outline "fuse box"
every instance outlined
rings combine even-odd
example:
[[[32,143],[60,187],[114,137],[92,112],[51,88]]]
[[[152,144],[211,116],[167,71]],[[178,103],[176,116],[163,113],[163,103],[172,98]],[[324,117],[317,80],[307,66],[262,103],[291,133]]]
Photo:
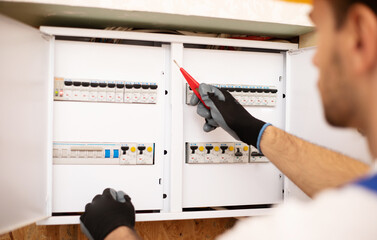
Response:
[[[2,18],[0,25],[9,31],[4,36],[7,42],[24,42],[22,50],[10,45],[18,54],[9,53],[10,49],[2,49],[5,67],[1,74],[4,86],[2,93],[4,113],[9,117],[4,119],[2,134],[9,137],[8,145],[2,148],[3,159],[9,159],[1,169],[21,171],[20,166],[27,170],[22,173],[22,181],[12,181],[13,177],[21,173],[2,173],[6,190],[12,183],[13,192],[23,192],[28,198],[32,211],[17,196],[3,201],[9,204],[15,202],[19,209],[0,209],[4,212],[18,212],[13,216],[39,212],[27,218],[32,220],[50,217],[38,224],[77,224],[86,204],[105,188],[110,187],[127,192],[132,198],[137,214],[137,221],[217,217],[255,216],[267,213],[271,204],[281,203],[290,190],[285,189],[289,184],[280,171],[264,156],[253,147],[238,141],[220,128],[208,133],[202,131],[205,120],[196,114],[196,108],[187,104],[192,93],[178,69],[174,67],[173,60],[177,60],[197,81],[214,85],[229,92],[254,116],[306,139],[319,143],[324,131],[313,130],[302,127],[303,117],[316,126],[321,126],[320,111],[313,112],[313,107],[320,102],[313,92],[301,94],[304,87],[303,77],[311,79],[316,74],[305,68],[304,63],[310,65],[311,50],[291,54],[291,50],[297,48],[297,44],[245,41],[241,40],[97,30],[44,27],[39,31],[30,28],[22,29],[25,34],[17,35],[20,24],[11,24],[12,28],[6,27],[13,22]],[[306,76],[292,74],[292,65],[299,65]],[[28,157],[13,152],[21,145],[28,151]],[[15,83],[33,87],[33,91],[25,87],[13,94]],[[108,44],[99,40],[112,38],[119,40],[117,44]],[[349,134],[352,144],[348,149],[355,149],[355,136]],[[26,178],[31,190],[24,188]],[[347,139],[336,134],[336,139]],[[314,137],[319,132],[321,137]],[[23,71],[19,71],[21,63]]]

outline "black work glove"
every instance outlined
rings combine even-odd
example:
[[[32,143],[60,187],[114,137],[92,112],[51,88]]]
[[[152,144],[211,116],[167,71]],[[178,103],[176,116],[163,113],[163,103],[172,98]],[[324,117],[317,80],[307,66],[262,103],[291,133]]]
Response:
[[[114,189],[106,188],[103,193],[94,197],[91,203],[88,203],[85,208],[85,212],[80,216],[80,224],[82,232],[91,240],[103,240],[107,235],[118,227],[122,226],[126,226],[133,229],[135,225],[135,210],[130,197],[121,191],[116,192]]]
[[[206,84],[200,84],[198,91],[206,105],[211,108],[208,110],[199,100],[198,98],[194,93],[190,101],[191,105],[198,105],[197,112],[200,116],[204,117],[206,121],[203,128],[204,132],[209,132],[220,126],[232,136],[236,139],[253,146],[257,147],[260,152],[259,143],[262,134],[264,130],[269,124],[253,117],[228,91]]]

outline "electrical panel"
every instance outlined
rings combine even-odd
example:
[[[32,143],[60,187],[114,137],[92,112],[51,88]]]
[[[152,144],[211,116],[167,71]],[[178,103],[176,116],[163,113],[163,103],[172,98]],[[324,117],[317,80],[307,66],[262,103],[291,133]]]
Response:
[[[129,103],[145,103],[154,104],[157,100],[157,90],[158,86],[156,83],[146,82],[134,82],[112,81],[99,81],[75,79],[74,80],[65,78],[61,78],[55,77],[54,88],[54,100],[63,101],[74,101],[97,102],[106,102]]]
[[[265,106],[272,107],[276,105],[277,97],[277,93],[278,91],[276,87],[270,86],[258,86],[250,85],[228,84],[224,85],[216,84],[211,84],[220,89],[228,91],[241,105],[248,106]],[[190,104],[190,100],[193,94],[192,90],[188,84],[186,84],[186,104]]]
[[[267,209],[270,205],[282,202],[283,177],[278,169],[253,147],[236,140],[219,127],[208,134],[201,128],[206,121],[196,113],[196,107],[186,104],[192,94],[180,72],[173,64],[173,60],[179,62],[198,82],[212,84],[229,92],[254,116],[279,127],[285,127],[285,84],[284,80],[285,52],[290,46],[279,43],[270,46],[273,51],[256,51],[245,41],[245,47],[229,50],[203,48],[203,45],[220,44],[206,38],[199,38],[193,42],[184,36],[179,40],[174,35],[138,34],[129,37],[127,32],[92,30],[93,32],[82,30],[70,33],[69,29],[62,30],[53,28],[53,32],[47,33],[43,36],[60,36],[50,42],[49,63],[53,64],[46,78],[48,82],[44,88],[47,113],[44,126],[48,129],[47,149],[49,177],[47,200],[48,212],[53,214],[48,224],[77,223],[79,215],[85,210],[85,206],[96,195],[108,187],[124,191],[131,196],[139,220],[158,220],[221,216],[244,216],[256,214],[256,208]],[[97,39],[107,39],[119,35],[119,43],[102,42]],[[232,40],[223,42],[230,46]],[[275,46],[285,46],[284,50]]]
[[[55,64],[53,86],[53,166],[53,197],[52,212],[80,212],[84,211],[85,204],[105,188],[110,187],[123,190],[131,195],[136,211],[160,211],[163,207],[163,194],[164,134],[166,97],[164,97],[166,64],[164,60],[166,56],[166,49],[160,46],[139,46],[56,40],[54,44],[55,48],[54,60]],[[70,196],[69,201],[63,196]],[[112,59],[107,62],[103,59]]]
[[[71,143],[55,142],[53,148],[53,160],[54,164],[79,165],[150,165],[154,165],[154,143]]]
[[[315,73],[309,62],[314,50],[290,51],[297,48],[297,44],[246,41],[228,39],[97,30],[42,27],[40,31],[0,16],[0,25],[6,30],[5,41],[17,43],[2,49],[5,69],[0,73],[5,87],[1,89],[7,121],[2,130],[3,135],[11,139],[2,149],[3,156],[11,161],[3,161],[2,167],[4,179],[2,189],[16,189],[5,197],[3,212],[8,216],[5,223],[14,226],[48,217],[37,224],[77,224],[86,204],[108,187],[124,191],[131,196],[136,212],[137,221],[201,218],[254,216],[268,213],[270,204],[280,203],[288,194],[292,194],[291,184],[273,164],[253,147],[237,141],[220,128],[205,134],[202,127],[205,122],[196,112],[196,107],[186,105],[190,91],[180,72],[173,64],[173,60],[177,61],[199,82],[217,85],[231,92],[250,114],[275,126],[296,133],[315,143],[323,143],[323,132],[313,131],[302,124],[300,117],[303,111],[310,110],[305,116],[312,123],[325,129],[329,145],[341,152],[368,160],[367,146],[362,138],[353,132],[342,134],[329,128],[321,119],[318,95],[315,91]],[[14,82],[27,86],[33,86],[33,91],[27,88],[20,88],[21,94],[13,94]],[[275,98],[275,104],[253,105],[258,98],[263,102],[266,97]],[[14,152],[21,144],[27,148],[27,158]],[[26,192],[29,204],[23,204],[16,192]],[[360,156],[353,151],[355,144],[366,155]],[[303,83],[301,75],[309,76],[309,82]],[[116,38],[116,43],[108,43],[110,38]],[[39,107],[30,112],[30,105]],[[313,85],[309,93],[305,87]],[[30,187],[25,189],[25,178]]]
[[[185,143],[185,162],[183,166],[183,208],[189,208],[240,206],[246,207],[255,204],[275,204],[282,201],[282,194],[283,182],[279,170],[261,153],[254,147],[241,142],[237,141],[225,131],[219,127],[208,133],[203,131],[204,119],[197,114],[197,107],[188,104],[193,93],[182,77],[183,103],[183,139]],[[204,82],[227,91],[253,116],[271,123],[275,126],[282,127],[284,122],[285,99],[283,98],[284,86],[282,79],[284,75],[284,54],[275,53],[244,51],[228,51],[204,49],[184,48],[183,55],[183,68],[194,78],[199,82]],[[253,183],[264,183],[258,185]]]

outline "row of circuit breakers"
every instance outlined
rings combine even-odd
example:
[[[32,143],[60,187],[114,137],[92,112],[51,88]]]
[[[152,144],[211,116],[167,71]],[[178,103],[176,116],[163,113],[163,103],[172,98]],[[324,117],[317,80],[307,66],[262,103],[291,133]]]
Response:
[[[158,86],[156,83],[138,82],[93,81],[74,79],[55,78],[54,87],[54,100],[67,101],[105,102],[132,103],[142,103],[153,104],[157,102],[157,92]],[[275,87],[269,86],[239,85],[223,85],[213,84],[218,88],[227,90],[239,103],[245,106],[275,106],[276,104],[278,91]],[[188,105],[193,93],[190,87],[186,84],[186,102]]]
[[[153,165],[154,163],[155,143],[78,143],[54,142],[53,147],[53,156],[54,164],[81,165]],[[186,163],[194,164],[225,163],[244,163],[267,162],[269,161],[255,148],[240,142],[228,142],[226,143],[187,143],[186,152]]]
[[[53,160],[54,164],[81,165],[133,165],[153,165],[154,161],[155,143],[78,143],[54,142],[53,147]]]
[[[195,164],[207,164],[214,163],[212,164],[225,163],[248,163],[265,162],[269,162],[265,156],[261,153],[254,147],[245,144],[240,142],[229,142],[225,143],[186,143],[186,163]]]
[[[157,90],[158,86],[156,83],[136,82],[100,81],[94,81],[75,79],[76,80],[60,78],[55,78],[54,85],[54,100],[69,101],[103,102],[133,103],[141,103],[154,104],[157,100]]]
[[[268,86],[243,85],[230,84],[226,85],[212,84],[214,86],[221,89],[227,90],[241,105],[248,106],[261,106],[272,107],[276,105],[277,98],[277,94],[278,90],[277,91],[276,87]],[[193,92],[187,83],[186,88],[186,104],[190,104],[190,100],[192,96]]]

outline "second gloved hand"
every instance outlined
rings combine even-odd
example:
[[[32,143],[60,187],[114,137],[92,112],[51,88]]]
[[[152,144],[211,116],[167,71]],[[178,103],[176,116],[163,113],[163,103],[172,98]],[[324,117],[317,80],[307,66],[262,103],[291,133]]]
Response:
[[[135,223],[135,210],[130,197],[122,191],[116,191],[113,189],[107,188],[100,194],[94,197],[91,203],[88,203],[85,208],[85,212],[80,216],[81,229],[90,240],[102,240],[111,232],[118,227],[125,226],[133,230]]]
[[[219,126],[229,133],[232,136],[236,139],[259,148],[259,141],[264,130],[269,124],[255,118],[240,104],[237,101],[228,91],[206,84],[200,84],[198,91],[206,105],[211,109],[209,110],[201,103],[194,93],[189,103],[192,105],[198,105],[197,109],[197,113],[201,116],[205,118],[206,122],[203,127],[204,131],[208,132],[214,130]]]

